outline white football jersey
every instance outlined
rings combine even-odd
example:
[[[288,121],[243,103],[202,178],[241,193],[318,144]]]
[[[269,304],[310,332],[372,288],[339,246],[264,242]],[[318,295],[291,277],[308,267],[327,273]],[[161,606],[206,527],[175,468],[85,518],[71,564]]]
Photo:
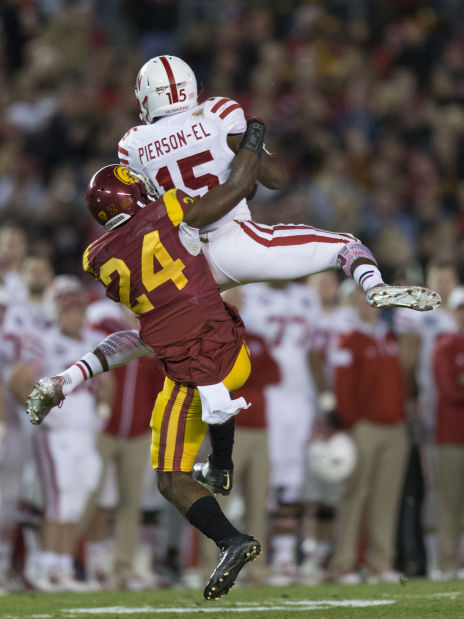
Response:
[[[36,361],[40,362],[43,356],[42,335],[44,331],[51,327],[53,321],[51,317],[49,306],[45,303],[35,304],[26,299],[20,303],[16,302],[8,307],[5,317],[4,324],[4,329],[6,333],[14,337],[19,342],[20,350],[20,358],[22,362],[30,364]]]
[[[282,380],[275,388],[284,388],[297,393],[306,392],[313,393],[313,382],[308,363],[308,353],[311,344],[312,328],[312,318],[319,312],[320,304],[317,293],[312,289],[300,284],[291,283],[282,288],[275,288],[263,283],[245,285],[241,290],[242,304],[240,313],[248,331],[258,334],[267,341],[271,353],[279,365]]]
[[[353,307],[337,306],[329,313],[321,311],[312,319],[313,327],[312,348],[324,352],[326,363],[326,377],[328,385],[333,385],[333,370],[335,361],[334,356],[338,348],[338,344],[340,336],[353,328],[360,321]]]
[[[86,353],[94,348],[106,336],[102,332],[83,328],[81,339],[77,340],[64,335],[58,328],[52,327],[43,334],[42,341],[44,352],[43,363],[41,369],[41,376],[53,376],[63,371],[72,365]],[[52,429],[70,429],[78,431],[98,431],[102,426],[96,409],[95,382],[91,380],[83,383],[65,398],[61,407],[52,409],[42,424]]]
[[[195,197],[201,197],[211,188],[225,182],[229,176],[231,163],[236,154],[227,146],[227,135],[245,132],[247,125],[243,109],[239,104],[228,98],[214,97],[184,112],[164,117],[152,124],[136,126],[129,130],[119,142],[118,154],[121,164],[126,165],[147,175],[161,193],[175,187]],[[242,199],[228,214],[213,224],[205,227],[202,232],[213,230],[234,219],[239,220],[250,219],[250,212],[246,200]]]

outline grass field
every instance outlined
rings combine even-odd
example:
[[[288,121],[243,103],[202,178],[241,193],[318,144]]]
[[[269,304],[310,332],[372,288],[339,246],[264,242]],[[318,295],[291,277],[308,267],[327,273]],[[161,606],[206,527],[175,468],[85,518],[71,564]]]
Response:
[[[81,594],[35,594],[8,595],[0,597],[0,619],[30,618],[35,619],[67,618],[72,619],[89,619],[100,616],[110,619],[117,617],[130,619],[156,617],[161,619],[186,618],[231,619],[235,617],[259,619],[299,619],[356,618],[363,619],[380,618],[435,619],[464,617],[464,582],[454,581],[444,583],[421,581],[414,581],[406,584],[350,585],[325,585],[316,587],[236,588],[226,597],[216,602],[205,602],[200,591],[187,590],[175,590],[132,592],[105,592]]]

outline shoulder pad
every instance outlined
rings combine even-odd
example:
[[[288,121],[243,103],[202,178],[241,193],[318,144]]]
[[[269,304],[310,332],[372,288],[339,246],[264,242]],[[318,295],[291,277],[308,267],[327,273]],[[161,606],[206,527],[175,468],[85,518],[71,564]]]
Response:
[[[134,126],[127,131],[120,140],[118,144],[118,157],[120,162],[125,165],[129,165],[129,148],[133,139],[130,138],[135,137],[135,132],[139,131],[138,130],[138,126]]]
[[[213,119],[222,123],[226,128],[228,133],[243,133],[246,129],[246,121],[244,111],[239,103],[229,98],[221,97],[214,97],[209,99],[203,104],[206,113]]]

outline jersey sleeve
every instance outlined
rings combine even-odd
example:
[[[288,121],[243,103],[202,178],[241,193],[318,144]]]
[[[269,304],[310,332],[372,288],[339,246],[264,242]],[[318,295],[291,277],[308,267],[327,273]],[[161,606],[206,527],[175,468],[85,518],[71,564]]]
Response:
[[[215,123],[220,124],[222,130],[228,134],[238,134],[246,132],[247,124],[244,111],[240,104],[229,98],[214,97],[206,101],[205,106],[205,110],[207,114]]]
[[[95,242],[90,245],[87,248],[84,252],[83,256],[82,265],[84,271],[89,273],[96,279],[98,279],[96,267],[94,265],[94,248]]]
[[[165,205],[167,214],[174,226],[178,226],[183,221],[184,217],[191,207],[195,202],[195,199],[179,189],[172,189],[163,194],[162,199]]]
[[[118,144],[118,158],[120,163],[133,168],[134,162],[130,160],[132,159],[130,154],[133,150],[134,146],[135,135],[137,131],[137,127],[133,127],[127,131],[121,139]]]

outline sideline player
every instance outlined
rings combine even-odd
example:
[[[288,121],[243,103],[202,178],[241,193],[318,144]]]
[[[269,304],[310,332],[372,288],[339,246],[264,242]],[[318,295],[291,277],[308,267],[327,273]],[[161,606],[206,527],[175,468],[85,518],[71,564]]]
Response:
[[[191,478],[193,464],[207,427],[202,418],[221,423],[247,405],[243,398],[232,401],[228,392],[240,387],[250,375],[250,363],[243,339],[244,325],[234,309],[223,302],[200,247],[197,227],[217,218],[252,189],[256,178],[258,156],[261,152],[264,127],[259,121],[251,121],[227,182],[214,190],[197,203],[183,192],[174,190],[166,192],[160,200],[152,192],[153,188],[129,169],[118,165],[107,166],[94,175],[87,190],[88,207],[93,217],[110,231],[92,244],[84,254],[84,268],[105,285],[107,296],[128,306],[138,315],[144,354],[155,351],[167,375],[163,391],[158,395],[152,417],[152,465],[158,472],[158,483],[161,493],[179,509],[189,522],[214,541],[222,551],[217,566],[204,591],[205,599],[215,599],[228,592],[243,565],[257,556],[261,550],[259,542],[251,536],[242,534],[228,521],[210,492]],[[111,336],[60,376],[42,379],[29,396],[27,411],[33,423],[40,423],[53,405],[58,404],[78,383],[124,362],[125,347],[130,335],[140,340],[135,332],[122,332],[121,338]]]
[[[151,59],[142,66],[136,79],[135,92],[142,125],[131,128],[119,142],[118,154],[121,163],[144,173],[161,192],[175,187],[198,197],[226,180],[232,160],[239,147],[246,124],[245,113],[238,103],[225,97],[213,97],[198,105],[197,81],[192,69],[179,57],[162,55]],[[330,232],[303,225],[266,225],[253,223],[245,196],[225,215],[201,227],[202,248],[218,283],[223,289],[249,282],[295,279],[325,270],[340,268],[365,290],[367,303],[379,307],[407,307],[421,311],[434,309],[440,302],[439,295],[428,289],[416,286],[385,286],[373,254],[351,234]],[[285,184],[285,176],[276,159],[265,152],[261,158],[257,179],[269,189],[279,189]]]
[[[42,531],[42,548],[28,566],[26,572],[27,579],[39,590],[50,591],[63,591],[82,590],[82,584],[75,581],[72,560],[75,531],[91,494],[95,490],[100,473],[101,465],[96,443],[102,423],[97,410],[99,403],[107,403],[112,398],[112,377],[108,376],[97,385],[82,385],[64,403],[62,412],[54,411],[32,437],[44,504],[44,519]],[[11,379],[24,400],[38,376],[43,372],[57,372],[67,367],[72,360],[81,355],[102,338],[102,333],[88,329],[85,325],[86,294],[80,280],[74,276],[62,275],[55,278],[51,288],[52,302],[57,315],[56,325],[42,331],[41,338],[37,332],[37,345],[41,347],[41,357],[35,361],[20,360]]]
[[[270,284],[260,283],[242,287],[226,293],[226,298],[237,305],[248,331],[263,338],[279,368],[280,380],[264,389],[270,462],[271,466],[270,482],[272,519],[271,544],[271,573],[268,585],[288,585],[297,581],[297,543],[302,521],[303,509],[301,498],[305,475],[305,453],[315,411],[315,392],[309,365],[309,352],[311,341],[312,323],[319,312],[320,303],[316,292],[302,282],[275,282]],[[194,467],[194,478],[201,464]]]

